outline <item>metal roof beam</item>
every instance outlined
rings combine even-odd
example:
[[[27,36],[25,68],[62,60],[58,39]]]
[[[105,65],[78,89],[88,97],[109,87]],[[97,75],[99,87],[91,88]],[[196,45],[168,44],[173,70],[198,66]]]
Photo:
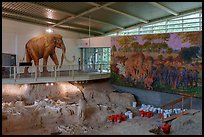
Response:
[[[71,13],[56,9],[46,6],[35,3],[27,2],[25,2],[31,5],[36,6],[43,8],[47,8],[54,11],[64,14],[70,16],[76,16],[76,15]],[[94,19],[92,19],[90,20],[95,22],[104,24],[113,26],[120,29],[124,29],[124,27],[114,24],[102,21]],[[82,17],[78,17],[86,20],[89,20],[89,18],[81,16]]]
[[[19,17],[27,19],[34,20],[40,22],[49,23],[50,24],[54,24],[52,25],[56,24],[56,22],[44,20],[42,19],[32,17],[24,15],[22,15],[14,13],[3,11],[2,10],[2,15],[6,15],[5,16],[7,15],[12,16]],[[88,27],[87,29],[85,28],[78,27],[67,25],[57,25],[60,27],[74,29],[86,31],[89,31]],[[90,31],[96,33],[101,34],[105,34],[103,32],[95,30],[92,30]]]
[[[110,5],[114,3],[115,2],[111,2],[104,4],[105,5],[95,7],[90,9],[75,16],[70,17],[65,19],[54,25],[51,26],[55,27],[56,26],[64,23],[72,20],[76,18],[80,17],[84,15],[95,11]]]
[[[171,9],[164,6],[156,2],[149,2],[150,4],[165,11],[172,14],[176,16],[179,15],[179,14]]]
[[[90,18],[92,19],[90,20],[95,22],[104,24],[113,26],[119,29],[124,29],[124,27],[110,23],[98,20],[96,20],[92,18]],[[79,17],[83,19],[89,20],[89,18],[87,17]]]
[[[102,7],[105,9],[110,11],[115,12],[122,15],[126,16],[135,20],[138,20],[145,23],[148,23],[148,21],[143,19],[129,14],[116,10],[109,7]],[[92,2],[87,2],[90,4],[95,6],[99,6],[101,4],[99,4]]]

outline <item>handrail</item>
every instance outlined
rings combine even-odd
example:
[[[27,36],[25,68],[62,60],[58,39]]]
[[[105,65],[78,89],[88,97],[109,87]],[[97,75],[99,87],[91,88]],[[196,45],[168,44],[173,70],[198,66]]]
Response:
[[[182,101],[182,98],[180,98],[176,100],[162,106],[163,107],[165,108],[167,106],[171,106],[176,104]],[[183,99],[189,98],[188,97],[188,96],[184,96]]]
[[[181,93],[182,97],[176,100],[161,106],[161,107],[163,111],[162,112],[162,116],[161,121],[164,122],[164,116],[163,118],[164,114],[164,110],[166,106],[171,106],[172,110],[173,113],[174,105],[180,102],[182,102],[182,113],[181,113],[183,116],[184,112],[184,100],[188,98],[190,98],[191,99],[190,108],[191,109],[192,109],[192,95],[182,94]]]

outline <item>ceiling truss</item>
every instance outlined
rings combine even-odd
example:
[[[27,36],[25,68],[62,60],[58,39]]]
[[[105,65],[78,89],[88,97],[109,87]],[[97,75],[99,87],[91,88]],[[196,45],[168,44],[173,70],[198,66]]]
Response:
[[[171,9],[166,7],[162,5],[157,2],[148,2],[158,8],[162,9],[163,10],[176,16],[179,15],[179,14]]]
[[[31,20],[40,22],[45,23],[52,24],[50,25],[55,25],[56,23],[57,22],[49,21],[41,19],[28,16],[14,13],[3,11],[2,12],[3,15],[16,16],[16,17],[25,18]],[[71,29],[75,29],[84,31],[88,31],[89,29],[72,26],[68,25],[58,25],[58,27],[67,28]],[[105,33],[95,30],[91,30],[92,32],[100,34],[104,34]]]
[[[108,6],[114,3],[115,2],[111,2],[104,4],[105,5],[95,7],[81,13],[75,16],[70,17],[65,19],[54,25],[52,26],[55,27],[56,26],[64,23],[70,21],[74,19],[82,16],[95,11],[107,6]]]
[[[105,9],[110,11],[115,12],[122,15],[126,16],[135,20],[138,20],[145,23],[148,23],[148,21],[135,16],[122,12],[118,10],[113,9],[109,7],[102,7]],[[100,5],[94,2],[87,2],[90,4],[96,6],[100,6]]]
[[[64,9],[60,7],[55,5],[55,3],[51,4],[44,2],[42,4],[39,2],[18,2],[20,3],[14,2],[3,2],[2,5],[2,13],[3,17],[19,20],[18,17],[22,21],[31,22],[35,24],[43,24],[47,26],[56,27],[70,30],[74,31],[75,30],[79,32],[88,34],[91,31],[91,34],[98,36],[98,35],[102,35],[107,34],[113,32],[117,32],[125,29],[129,29],[134,27],[152,23],[157,22],[160,20],[164,20],[176,17],[178,17],[187,13],[193,12],[202,11],[202,2],[191,2],[191,5],[187,4],[187,2],[178,2],[177,9],[175,6],[173,11],[171,7],[172,4],[165,3],[165,7],[161,2],[146,2],[150,9],[154,7],[154,11],[157,11],[160,15],[155,14],[154,17],[149,18],[140,13],[136,16],[131,13],[131,10],[126,12],[121,11],[121,8],[113,8],[110,6],[116,3],[118,4],[120,3],[123,7],[123,2],[84,2],[80,4],[87,4],[92,7],[84,11],[81,9],[83,12],[76,14],[69,9],[69,11],[65,11],[66,6]],[[95,15],[94,11],[101,10],[99,9],[107,10],[110,15],[114,20],[113,22],[110,18],[108,21],[103,17],[97,19],[88,17],[90,13]],[[37,10],[39,8],[43,12],[48,10],[53,12],[57,18],[50,18],[46,16],[45,17],[46,13],[42,13]],[[122,15],[119,17],[125,19],[122,19],[123,23],[120,23],[120,18],[118,23],[114,18],[115,13]],[[123,20],[128,18],[133,21],[128,24]],[[88,22],[91,21],[93,28],[90,30]],[[25,13],[19,11],[24,8]],[[32,10],[34,10],[35,14],[32,14]],[[4,3],[8,6],[3,7]],[[73,4],[70,1],[69,4]],[[138,6],[135,3],[136,7],[135,8]],[[143,10],[148,10],[147,8]],[[181,7],[185,9],[181,9]],[[186,5],[188,8],[187,10]],[[165,14],[168,13],[169,15]],[[29,11],[31,12],[26,12]]]
[[[56,9],[57,8],[53,8],[46,6],[44,6],[39,4],[28,2],[26,3],[28,3],[35,6],[39,6],[40,7],[49,9],[63,14],[70,16],[78,16],[76,15],[71,13]],[[102,21],[94,19],[91,19],[91,21],[98,23],[105,24],[106,25],[110,25],[115,27],[119,29],[124,29],[124,27],[114,24],[107,22]],[[81,16],[79,17],[77,18],[79,18],[87,20],[89,20],[89,18]]]

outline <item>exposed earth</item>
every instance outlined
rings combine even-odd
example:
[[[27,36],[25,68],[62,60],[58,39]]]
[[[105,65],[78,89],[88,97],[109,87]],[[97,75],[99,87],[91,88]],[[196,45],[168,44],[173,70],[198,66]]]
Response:
[[[159,115],[157,114],[150,118],[139,116],[139,110],[140,106],[133,107],[131,103],[138,100],[132,94],[126,93],[121,93],[113,92],[114,90],[110,83],[107,81],[100,80],[98,81],[93,81],[76,83],[62,82],[56,83],[55,86],[46,86],[45,84],[25,85],[2,85],[2,130],[4,135],[82,135],[126,135],[154,135],[156,134],[149,131],[157,126],[163,124],[159,122]],[[202,135],[202,111],[193,110],[193,112],[171,121],[171,125],[170,134],[175,135],[185,135],[189,134]],[[114,123],[107,121],[107,116],[123,113],[129,110],[133,112],[133,119],[128,119],[119,123]]]

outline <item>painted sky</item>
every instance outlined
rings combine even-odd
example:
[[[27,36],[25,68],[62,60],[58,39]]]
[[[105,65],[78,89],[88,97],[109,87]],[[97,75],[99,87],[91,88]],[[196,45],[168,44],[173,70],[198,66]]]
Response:
[[[191,45],[188,41],[184,43],[182,43],[182,37],[181,37],[177,35],[179,33],[170,33],[170,37],[166,43],[168,44],[168,46],[174,50],[179,50],[183,47],[190,47]],[[137,36],[133,36],[131,37],[135,37],[137,42],[142,45],[147,41],[144,40],[143,42],[142,37],[145,35],[139,35]],[[112,47],[114,45],[115,45],[117,49],[121,46],[117,43],[116,39],[119,37],[121,37],[123,36],[119,36],[117,37],[112,37],[111,42]],[[163,40],[159,39],[155,39],[157,40],[153,40],[152,42],[157,43],[163,42]],[[152,35],[154,35],[153,33]]]

